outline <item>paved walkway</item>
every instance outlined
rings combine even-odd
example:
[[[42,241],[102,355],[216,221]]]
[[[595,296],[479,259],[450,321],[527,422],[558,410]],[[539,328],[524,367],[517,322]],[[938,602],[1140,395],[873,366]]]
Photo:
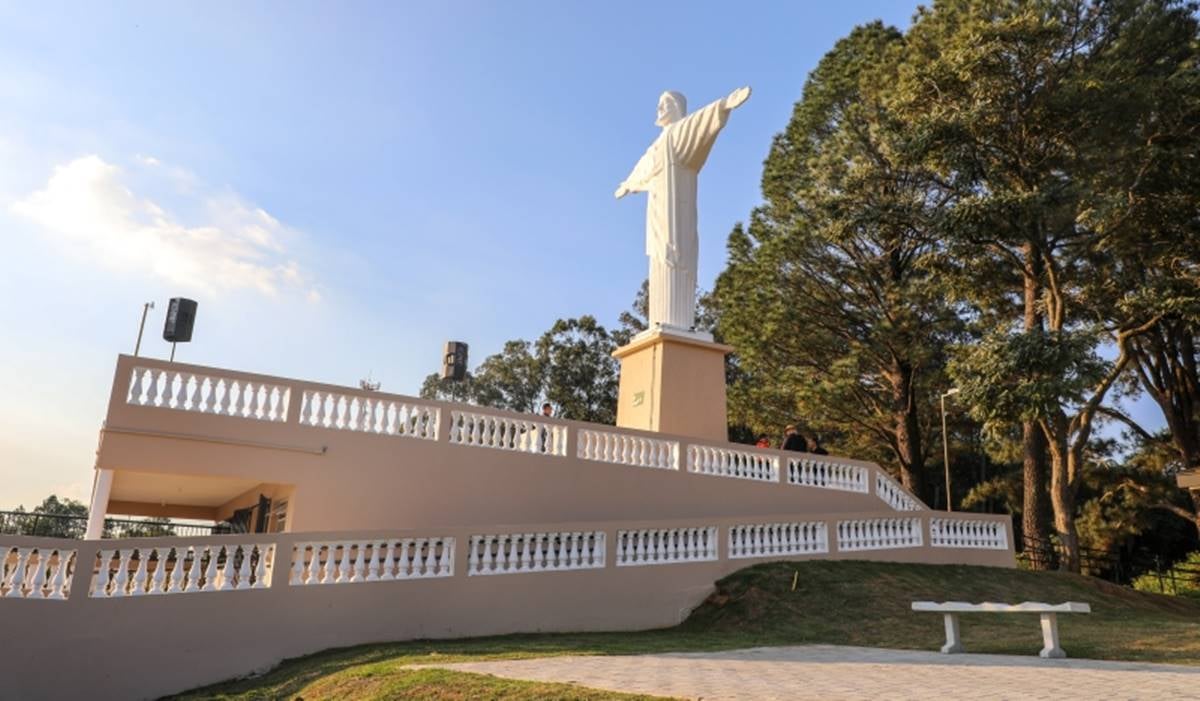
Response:
[[[681,653],[628,656],[583,656],[436,665],[448,669],[484,673],[507,678],[552,682],[571,682],[593,688],[713,701],[783,699],[1093,699],[1195,699],[1200,697],[1200,667],[1072,659],[1047,661],[1036,657],[973,654],[943,655],[939,653],[818,645],[812,646],[759,648],[709,653]]]

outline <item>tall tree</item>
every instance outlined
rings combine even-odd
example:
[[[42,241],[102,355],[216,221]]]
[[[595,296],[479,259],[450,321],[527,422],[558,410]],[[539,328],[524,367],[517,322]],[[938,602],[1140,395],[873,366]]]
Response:
[[[538,408],[545,389],[544,364],[542,359],[534,355],[531,344],[523,340],[507,341],[501,352],[488,357],[476,370],[474,376],[476,401],[481,404],[519,412],[533,412]]]
[[[763,190],[766,204],[754,212],[748,230],[737,226],[729,238],[730,263],[716,285],[720,333],[737,349],[741,379],[732,393],[735,415],[761,431],[800,419],[812,429],[845,435],[840,447],[896,465],[905,487],[928,499],[924,467],[933,443],[931,406],[942,381],[943,348],[959,328],[954,310],[934,287],[926,261],[937,245],[931,233],[948,200],[935,184],[903,160],[903,127],[883,101],[904,39],[898,31],[877,23],[857,28],[830,51],[811,74],[787,128],[776,137],[764,167]]]
[[[538,340],[536,347],[537,357],[544,367],[546,399],[555,405],[563,418],[597,423],[614,424],[616,419],[618,380],[618,365],[611,353],[618,347],[611,334],[591,316],[586,315],[575,319],[560,320]]]
[[[955,375],[978,416],[992,424],[1018,417],[1025,423],[1026,533],[1039,532],[1040,448],[1044,445],[1050,456],[1050,498],[1057,533],[1066,550],[1065,566],[1079,569],[1075,507],[1090,438],[1106,397],[1128,366],[1132,341],[1163,319],[1160,304],[1128,304],[1120,292],[1128,270],[1146,250],[1129,224],[1138,203],[1113,196],[1137,188],[1135,163],[1145,165],[1155,147],[1140,138],[1159,131],[1157,95],[1173,74],[1186,69],[1189,51],[1194,51],[1194,24],[1186,7],[1169,2],[1045,0],[1023,3],[966,0],[940,3],[917,14],[897,94],[925,158],[958,200],[945,232],[951,254],[948,275],[952,287],[976,304],[987,337],[956,360]],[[1008,292],[975,283],[981,279],[1020,281]],[[1106,362],[1098,352],[1105,343],[1117,349],[1117,359]]]
[[[534,412],[545,400],[555,405],[560,417],[575,420],[611,424],[615,422],[618,374],[616,361],[611,355],[617,346],[617,338],[589,315],[572,319],[560,319],[534,343],[519,339],[508,341],[501,352],[489,356],[461,381],[444,380],[437,374],[427,375],[419,396],[474,404],[520,412]]]

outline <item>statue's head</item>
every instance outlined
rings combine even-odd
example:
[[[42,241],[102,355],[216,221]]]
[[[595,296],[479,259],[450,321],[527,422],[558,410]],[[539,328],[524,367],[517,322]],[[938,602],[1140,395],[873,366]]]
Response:
[[[686,114],[686,98],[679,92],[669,90],[661,94],[658,104],[656,125],[664,127],[682,119]]]

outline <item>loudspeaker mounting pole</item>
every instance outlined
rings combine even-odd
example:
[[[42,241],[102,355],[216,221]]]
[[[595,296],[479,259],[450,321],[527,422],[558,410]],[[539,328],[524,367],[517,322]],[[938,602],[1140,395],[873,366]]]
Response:
[[[133,356],[138,357],[140,350],[140,346],[142,339],[147,316],[149,310],[154,308],[154,302],[152,301],[144,304],[137,339]]]

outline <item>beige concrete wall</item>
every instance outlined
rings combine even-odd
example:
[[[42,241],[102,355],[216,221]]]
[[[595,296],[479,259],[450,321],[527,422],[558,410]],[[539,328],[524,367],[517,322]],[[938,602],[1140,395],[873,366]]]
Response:
[[[111,515],[149,517],[159,517],[202,520],[217,520],[217,511],[215,507],[167,504],[157,504],[141,502],[110,500],[107,513]]]
[[[283,659],[337,646],[419,638],[450,638],[519,632],[629,630],[668,626],[678,623],[711,592],[713,582],[728,573],[769,559],[802,560],[808,557],[1013,566],[1013,551],[929,547],[929,520],[945,514],[921,512],[901,516],[920,518],[926,546],[850,553],[838,551],[835,519],[829,521],[830,553],[822,555],[730,560],[727,550],[729,526],[797,520],[794,513],[767,514],[759,518],[703,518],[644,521],[531,523],[515,530],[502,525],[401,530],[86,541],[0,536],[0,552],[15,546],[76,549],[77,563],[68,600],[58,601],[0,597],[0,620],[10,632],[0,658],[3,697],[26,700],[77,698],[123,699],[150,698],[266,668]],[[270,588],[260,590],[200,592],[117,598],[89,597],[98,549],[183,547],[203,544],[273,544],[277,550]],[[316,542],[341,542],[403,537],[452,537],[457,540],[453,576],[440,578],[300,586],[289,584],[293,545]],[[604,530],[607,548],[606,563],[602,569],[467,576],[468,544],[473,534]],[[718,527],[718,559],[714,561],[617,567],[617,531],[626,528]],[[963,514],[963,520],[989,520],[981,516]]]
[[[535,454],[448,443],[446,439],[451,412],[464,406],[250,374],[122,356],[119,360],[97,467],[116,470],[234,478],[294,486],[289,523],[291,531],[353,530],[659,518],[714,518],[763,514],[824,514],[842,512],[891,511],[874,493],[875,465],[837,457],[839,462],[864,466],[871,471],[870,493],[864,494],[692,473],[687,470],[686,451],[695,438],[552,420],[568,429],[567,457]],[[247,381],[288,385],[291,389],[291,417],[286,424],[127,404],[130,372],[134,366],[168,368]],[[441,434],[436,441],[306,426],[296,422],[304,389],[376,398],[383,397],[441,408]],[[664,470],[577,459],[575,441],[581,429],[599,429],[679,443],[680,470]],[[785,474],[787,458],[801,455],[739,446],[728,447],[778,457]],[[493,415],[527,419],[535,417],[483,409]]]

